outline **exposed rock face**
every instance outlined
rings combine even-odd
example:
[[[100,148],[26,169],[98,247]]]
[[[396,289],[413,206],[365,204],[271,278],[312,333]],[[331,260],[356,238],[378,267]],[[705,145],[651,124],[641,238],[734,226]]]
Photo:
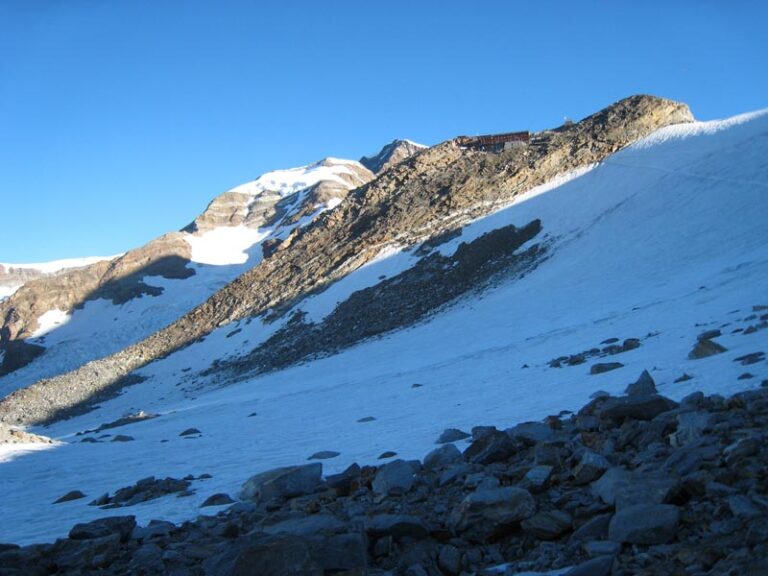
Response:
[[[377,175],[385,171],[391,167],[407,159],[425,149],[425,147],[410,141],[397,139],[386,145],[377,155],[369,157],[364,157],[360,159],[360,163]]]
[[[595,162],[662,127],[694,119],[686,105],[650,96],[633,96],[575,124],[537,135],[536,145],[518,147],[496,154],[463,149],[452,141],[427,149],[382,173],[379,177],[354,191],[338,208],[320,215],[313,223],[292,233],[271,256],[168,327],[112,356],[90,363],[70,373],[42,381],[5,399],[0,405],[0,420],[11,422],[42,422],[55,418],[61,409],[88,401],[94,392],[111,385],[117,378],[185,346],[219,326],[246,317],[289,310],[302,297],[325,288],[375,257],[390,244],[413,246],[493,211],[527,190],[565,172]]]
[[[2,294],[14,291],[27,282],[45,275],[40,270],[29,268],[5,266],[0,263],[0,299]]]

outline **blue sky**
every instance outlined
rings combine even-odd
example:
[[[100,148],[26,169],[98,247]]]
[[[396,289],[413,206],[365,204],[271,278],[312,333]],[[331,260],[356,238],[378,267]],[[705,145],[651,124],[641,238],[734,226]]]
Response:
[[[357,159],[399,136],[431,145],[457,135],[558,126],[566,116],[577,120],[631,93],[651,93],[687,102],[699,119],[719,118],[768,106],[768,3],[757,1],[540,1],[534,2],[492,1],[282,2],[133,0],[5,0],[0,6],[0,262],[27,262],[122,252],[190,222],[216,194],[269,170],[305,164],[329,155]]]

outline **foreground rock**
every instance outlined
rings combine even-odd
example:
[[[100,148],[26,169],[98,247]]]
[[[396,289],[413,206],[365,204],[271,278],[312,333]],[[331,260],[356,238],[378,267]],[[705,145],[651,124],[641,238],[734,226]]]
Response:
[[[568,574],[630,576],[641,574],[768,574],[768,500],[765,469],[768,456],[768,387],[752,390],[727,398],[693,394],[678,405],[660,396],[646,381],[622,398],[600,396],[569,417],[552,417],[503,432],[487,426],[473,428],[473,441],[463,455],[453,444],[442,445],[419,462],[399,460],[377,466],[353,466],[322,481],[320,463],[276,469],[252,477],[243,485],[243,500],[215,513],[178,526],[158,520],[137,528],[133,516],[106,518],[75,526],[68,537],[53,544],[19,547],[0,545],[0,568],[10,576],[56,573],[219,575],[281,574],[328,576],[332,574],[365,575],[490,576],[492,567],[506,564],[509,575],[528,571],[541,572],[572,567]],[[646,411],[625,411],[617,418],[611,407],[626,406],[629,398],[657,398],[657,413],[649,419]],[[220,493],[209,500],[219,506],[229,499]]]

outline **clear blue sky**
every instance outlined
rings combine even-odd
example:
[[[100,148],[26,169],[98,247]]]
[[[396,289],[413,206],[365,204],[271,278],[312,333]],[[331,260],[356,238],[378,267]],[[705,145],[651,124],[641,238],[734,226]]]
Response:
[[[399,136],[431,145],[459,134],[553,127],[567,117],[578,119],[632,93],[649,93],[686,101],[699,119],[719,118],[768,106],[768,3],[760,1],[474,1],[308,1],[6,0],[0,4],[0,261],[25,262],[122,252],[188,223],[220,192],[273,169],[302,165],[329,155],[357,159]]]

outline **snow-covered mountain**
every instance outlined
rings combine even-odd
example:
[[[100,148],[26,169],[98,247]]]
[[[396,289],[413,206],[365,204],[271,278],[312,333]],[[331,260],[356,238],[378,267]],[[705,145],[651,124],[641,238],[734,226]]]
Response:
[[[0,379],[0,394],[7,394],[145,337],[175,316],[179,321],[127,350],[11,395],[0,403],[0,417],[9,423],[49,423],[34,430],[58,440],[54,445],[3,446],[0,487],[18,503],[5,506],[0,541],[43,542],[64,535],[73,524],[111,514],[86,502],[148,476],[213,475],[185,499],[169,496],[130,507],[141,525],[157,517],[176,522],[196,517],[204,500],[216,493],[236,495],[245,479],[256,472],[301,463],[317,452],[339,453],[324,462],[324,474],[340,473],[353,463],[373,463],[384,450],[407,460],[425,456],[443,429],[493,425],[504,428],[582,406],[598,390],[617,394],[648,369],[662,394],[677,401],[693,391],[724,394],[757,387],[768,378],[765,359],[749,364],[749,379],[739,359],[768,347],[768,232],[768,110],[712,122],[694,122],[684,106],[648,97],[621,102],[573,126],[535,135],[530,144],[497,153],[462,148],[451,142],[423,151],[367,182],[362,168],[341,160],[266,176],[223,195],[182,236],[200,261],[192,278],[143,280],[164,292],[123,303],[112,326],[131,326],[125,338],[111,335],[109,322],[116,309],[104,299],[87,302],[67,323],[46,335],[47,352],[31,365]],[[723,348],[707,358],[689,356],[704,332]],[[319,214],[337,201],[315,191],[326,181],[349,193],[336,210]],[[251,220],[265,191],[275,196],[274,216]],[[86,433],[136,413],[157,415],[119,427]],[[50,504],[69,490],[82,490],[89,499]],[[268,239],[278,239],[263,261],[257,247]],[[115,442],[105,433],[129,435],[131,441]],[[89,346],[70,364],[62,357]]]

